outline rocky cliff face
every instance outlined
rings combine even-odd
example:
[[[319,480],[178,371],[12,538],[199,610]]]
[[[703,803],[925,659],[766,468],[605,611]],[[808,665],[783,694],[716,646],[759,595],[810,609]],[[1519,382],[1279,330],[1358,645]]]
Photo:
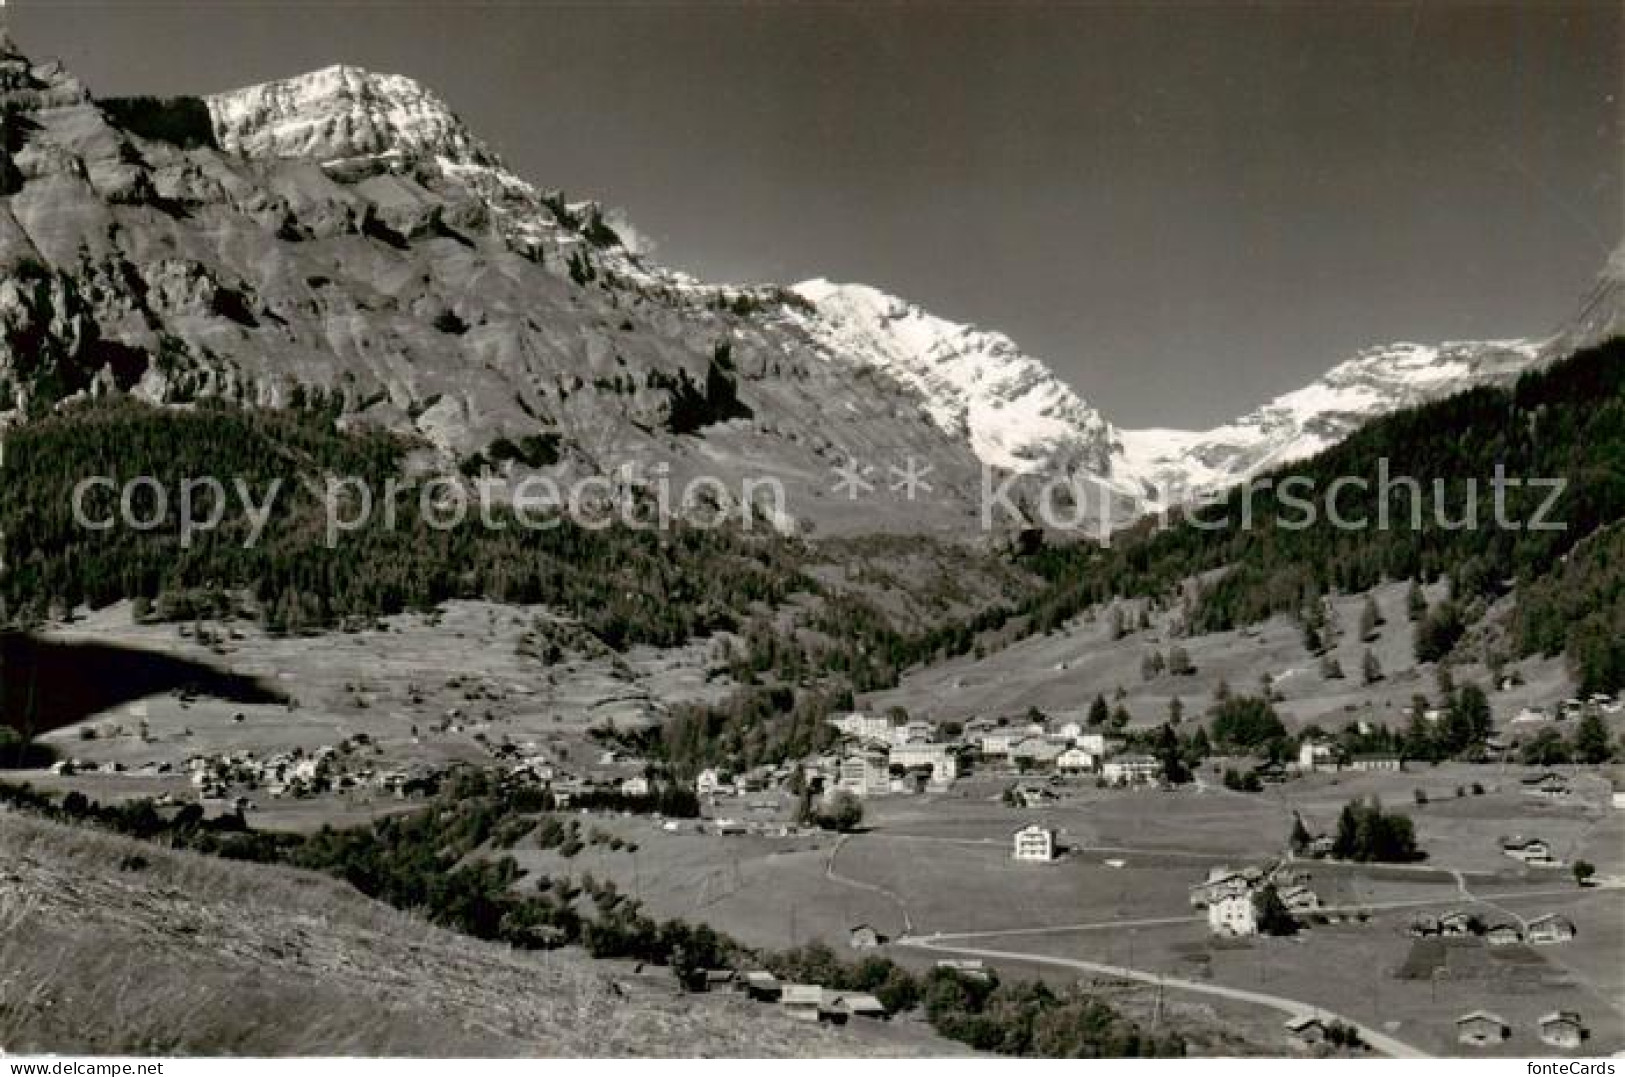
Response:
[[[212,146],[173,134],[193,103],[98,104],[63,69],[8,53],[0,61],[0,102],[7,118],[0,211],[0,409],[15,416],[67,397],[124,391],[175,404],[209,395],[269,406],[320,395],[354,421],[371,421],[419,434],[450,464],[512,477],[538,467],[566,476],[668,466],[673,485],[705,473],[737,493],[748,476],[771,477],[785,488],[788,514],[802,524],[830,529],[964,528],[973,518],[981,461],[965,436],[934,421],[917,389],[867,358],[848,354],[818,331],[813,305],[788,289],[709,287],[628,253],[591,204],[570,204],[515,177],[438,100],[408,80],[336,68],[206,101]],[[861,504],[833,490],[834,468],[851,457],[870,467],[877,487]],[[931,462],[931,496],[910,500],[885,480],[911,457]],[[521,452],[491,453],[500,438]]]

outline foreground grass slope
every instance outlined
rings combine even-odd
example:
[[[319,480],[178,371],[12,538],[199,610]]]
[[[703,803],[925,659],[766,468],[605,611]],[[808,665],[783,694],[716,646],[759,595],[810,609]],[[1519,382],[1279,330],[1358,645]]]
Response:
[[[512,1056],[519,1055],[868,1055],[894,1052],[911,1039],[903,1034],[840,1032],[793,1022],[774,1011],[730,997],[677,998],[665,983],[631,975],[624,966],[592,962],[576,953],[527,954],[450,933],[366,899],[338,882],[307,873],[209,859],[12,813],[0,813],[0,1048],[5,1051],[163,1054]]]

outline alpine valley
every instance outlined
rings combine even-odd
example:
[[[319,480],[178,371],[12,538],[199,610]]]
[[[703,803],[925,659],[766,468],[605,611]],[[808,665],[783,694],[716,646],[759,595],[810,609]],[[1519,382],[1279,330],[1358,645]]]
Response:
[[[859,283],[709,284],[655,262],[615,213],[520,177],[434,93],[410,79],[342,65],[210,97],[98,98],[58,62],[35,62],[0,38],[0,1054],[1000,1054],[1048,1057],[1613,1054],[1625,1049],[1625,811],[1625,246],[1565,323],[1516,341],[1378,344],[1215,430],[1123,429],[1017,342]],[[1376,526],[1299,519],[1283,490],[1241,485],[1289,466],[1319,491],[1390,468],[1414,489],[1347,489],[1339,508]],[[626,516],[546,510],[522,526],[522,487],[544,481],[620,501]],[[1112,509],[1113,534],[1051,526],[1035,508],[1064,484]],[[439,514],[478,487],[497,496],[457,528]],[[648,519],[677,486],[705,491],[657,528]],[[1542,481],[1492,490],[1492,473]]]

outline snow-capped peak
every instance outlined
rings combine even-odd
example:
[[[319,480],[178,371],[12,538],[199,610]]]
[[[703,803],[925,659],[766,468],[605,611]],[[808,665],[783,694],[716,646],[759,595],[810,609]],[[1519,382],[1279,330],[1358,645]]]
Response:
[[[1373,418],[1477,385],[1507,381],[1540,359],[1540,345],[1527,340],[1425,344],[1401,342],[1364,350],[1306,386],[1287,393],[1229,423],[1204,432],[1158,430],[1120,431],[1118,475],[1145,485],[1156,501],[1175,501],[1234,484],[1293,461],[1304,459],[1338,442]]]
[[[313,72],[206,97],[219,143],[225,150],[255,157],[301,157],[324,161],[391,155],[442,159],[450,163],[501,169],[501,162],[436,95],[412,79],[399,75],[374,73],[355,66],[338,64]]]
[[[974,452],[985,463],[1021,473],[1083,466],[1098,474],[1106,474],[1112,431],[1103,418],[1037,359],[1024,354],[1008,336],[940,318],[907,301],[868,286],[815,279],[796,284],[792,290],[814,306],[818,317],[806,320],[807,328],[827,349],[839,357],[884,370],[919,393],[932,420],[945,431],[967,437]]]

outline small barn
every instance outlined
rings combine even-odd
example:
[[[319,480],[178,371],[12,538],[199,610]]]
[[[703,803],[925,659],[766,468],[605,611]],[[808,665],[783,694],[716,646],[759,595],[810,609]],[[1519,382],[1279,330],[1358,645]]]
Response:
[[[1540,1018],[1538,1023],[1539,1037],[1542,1042],[1550,1046],[1569,1049],[1578,1048],[1588,1036],[1580,1014],[1572,1011],[1556,1011]]]
[[[1530,944],[1545,945],[1567,942],[1575,938],[1577,932],[1573,921],[1564,916],[1556,914],[1548,914],[1530,920],[1527,925],[1527,937]]]
[[[1465,1046],[1482,1047],[1500,1043],[1510,1036],[1510,1028],[1500,1016],[1483,1010],[1478,1010],[1456,1018],[1457,1041]]]

